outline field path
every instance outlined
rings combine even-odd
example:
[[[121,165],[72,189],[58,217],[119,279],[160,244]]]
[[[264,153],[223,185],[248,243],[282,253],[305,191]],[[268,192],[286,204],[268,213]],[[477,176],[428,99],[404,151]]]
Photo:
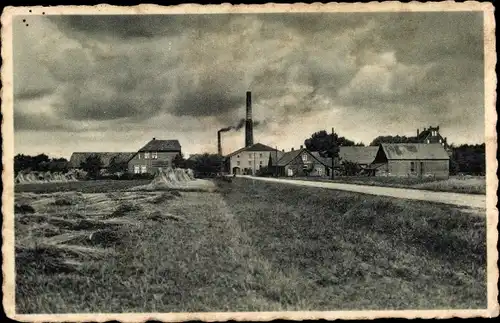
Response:
[[[435,202],[468,207],[486,209],[486,195],[469,194],[445,192],[439,192],[416,189],[399,188],[351,184],[324,182],[297,180],[262,177],[240,176],[239,177],[263,181],[284,183],[294,185],[315,187],[355,192],[374,195],[387,196],[398,198]]]

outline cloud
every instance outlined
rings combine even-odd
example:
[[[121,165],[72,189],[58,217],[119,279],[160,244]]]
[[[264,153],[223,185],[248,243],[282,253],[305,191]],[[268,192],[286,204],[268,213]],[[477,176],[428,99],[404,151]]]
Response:
[[[211,148],[212,133],[218,129],[236,124],[245,114],[245,91],[252,90],[254,119],[261,122],[255,132],[271,138],[289,127],[305,129],[337,127],[346,131],[342,135],[369,142],[368,136],[389,130],[399,132],[425,126],[427,122],[441,123],[445,129],[455,129],[464,140],[471,136],[460,133],[464,127],[463,114],[467,115],[467,122],[477,138],[482,135],[481,124],[483,120],[483,67],[482,18],[480,13],[442,13],[368,13],[185,15],[133,15],[55,16],[32,18],[30,33],[15,21],[14,29],[15,70],[16,130],[46,132],[63,130],[78,133],[86,131],[156,131],[179,136],[189,132],[196,136],[197,147],[205,145]],[[364,120],[378,129],[368,133],[358,120]],[[34,119],[38,114],[49,127],[45,127]],[[312,126],[298,127],[300,122],[315,122]],[[45,113],[38,113],[41,101]],[[240,136],[235,131],[225,137]]]

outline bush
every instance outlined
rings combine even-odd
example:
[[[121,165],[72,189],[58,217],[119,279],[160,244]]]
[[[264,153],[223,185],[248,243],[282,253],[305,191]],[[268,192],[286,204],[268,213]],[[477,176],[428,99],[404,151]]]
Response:
[[[57,198],[54,202],[53,204],[59,206],[68,206],[73,204],[74,203],[70,200],[65,198]]]
[[[256,171],[256,176],[265,177],[273,176],[274,175],[272,169],[271,169],[268,167],[262,167]]]
[[[29,205],[25,204],[20,204],[22,205],[16,204],[15,207],[15,213],[35,213],[35,211],[33,207]]]
[[[115,178],[118,180],[132,180],[149,179],[153,180],[155,176],[154,174],[146,173],[141,174],[127,173],[122,174],[124,175],[118,176]]]

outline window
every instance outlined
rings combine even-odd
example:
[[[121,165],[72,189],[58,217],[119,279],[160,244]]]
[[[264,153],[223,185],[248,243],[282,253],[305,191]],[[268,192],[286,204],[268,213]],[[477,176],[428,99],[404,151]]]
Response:
[[[158,157],[157,152],[152,152],[151,155],[152,160],[153,159],[157,159]]]
[[[150,153],[149,152],[145,152],[144,155],[144,159],[149,159],[150,155]]]
[[[240,166],[240,161],[237,161],[237,166]]]
[[[263,161],[259,161],[259,165],[263,165]]]
[[[240,158],[240,155],[237,155],[237,158]]]
[[[308,157],[306,153],[302,154],[302,159],[305,163],[306,162],[308,161]]]
[[[442,139],[439,139],[439,143],[442,143]]]
[[[134,168],[134,173],[136,174],[140,173],[140,166],[139,165],[135,165]]]
[[[249,161],[249,165],[252,165],[252,161],[250,159]]]
[[[426,141],[426,142],[428,145],[430,141],[429,140],[428,138]]]
[[[147,171],[146,165],[142,165],[141,168],[141,173],[146,173]]]
[[[260,152],[259,157],[262,158],[263,156],[262,152],[261,154]]]
[[[410,163],[411,172],[414,172],[415,170],[415,163],[413,162]]]
[[[319,168],[317,168],[317,172],[319,176],[322,176],[323,170],[321,167]]]
[[[138,153],[138,159],[141,159],[141,155],[142,154]]]

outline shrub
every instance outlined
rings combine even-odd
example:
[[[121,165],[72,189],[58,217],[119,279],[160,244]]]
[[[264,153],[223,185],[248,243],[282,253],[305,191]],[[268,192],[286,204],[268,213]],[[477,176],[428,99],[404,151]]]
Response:
[[[65,198],[57,198],[54,202],[53,204],[59,206],[68,206],[73,204],[74,203],[70,200]]]
[[[33,207],[29,205],[25,204],[20,204],[22,205],[16,204],[15,207],[15,213],[35,213],[35,211]]]

